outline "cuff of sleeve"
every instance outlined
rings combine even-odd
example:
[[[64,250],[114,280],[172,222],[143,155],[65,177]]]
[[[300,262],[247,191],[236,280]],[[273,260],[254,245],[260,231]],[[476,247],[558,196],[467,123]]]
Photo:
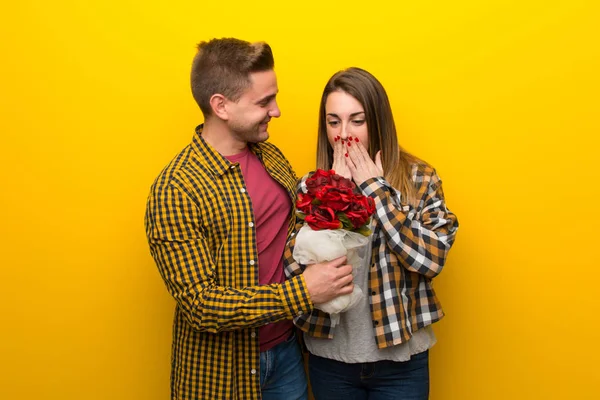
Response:
[[[395,189],[382,177],[375,177],[369,179],[361,184],[359,187],[363,194],[372,198],[376,204],[381,203],[386,205],[392,203],[402,211],[407,213],[411,210],[411,206],[403,202],[400,192]],[[381,211],[385,213],[385,210]]]
[[[381,196],[383,192],[393,190],[387,181],[382,177],[374,177],[368,179],[359,186],[359,188],[363,193],[365,195],[370,197]]]
[[[287,314],[289,319],[303,315],[311,312],[313,306],[303,275],[298,275],[288,280],[281,284],[281,297]]]

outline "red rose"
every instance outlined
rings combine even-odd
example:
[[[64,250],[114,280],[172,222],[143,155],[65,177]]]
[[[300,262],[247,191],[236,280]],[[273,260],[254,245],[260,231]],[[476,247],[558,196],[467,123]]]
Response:
[[[345,229],[358,232],[366,236],[371,235],[370,231],[366,225],[375,210],[375,205],[372,199],[361,194],[355,193],[356,185],[350,180],[338,175],[332,170],[326,171],[318,168],[305,182],[309,194],[299,193],[296,206],[299,211],[299,215],[313,230],[332,229]]]
[[[373,199],[369,197],[361,195],[356,195],[353,201],[354,210],[360,208],[366,210],[366,212],[370,215],[374,213],[375,211],[375,205]]]
[[[353,200],[353,192],[349,189],[345,189],[337,188],[331,185],[326,185],[318,190],[316,193],[316,198],[325,206],[331,208],[336,211],[344,211],[348,209],[350,205]]]
[[[352,191],[356,188],[355,184],[349,179],[347,179],[339,175],[335,174],[331,176],[331,183],[330,183],[333,187],[345,189],[349,189]]]
[[[359,210],[346,212],[346,216],[349,218],[352,223],[352,224],[355,229],[359,228],[365,224],[369,220],[370,216],[367,212],[366,210],[362,209]]]
[[[346,214],[348,218],[352,223],[353,227],[356,229],[367,223],[370,217],[375,211],[374,202],[372,198],[362,195],[355,195],[351,204]]]
[[[311,204],[314,198],[311,196],[307,194],[300,193],[299,192],[298,197],[296,204],[297,209],[302,212],[306,214],[309,214],[311,209]]]
[[[373,214],[375,213],[376,209],[374,201],[371,197],[366,197],[367,201],[367,212],[372,215]]]
[[[334,210],[328,207],[318,206],[313,206],[311,214],[306,216],[305,221],[313,230],[332,229],[340,229],[342,226],[342,224],[336,216]]]
[[[321,187],[330,184],[331,180],[331,176],[333,175],[333,171],[325,171],[318,168],[309,179],[308,177],[305,182],[309,194],[313,196],[315,195],[317,190]]]

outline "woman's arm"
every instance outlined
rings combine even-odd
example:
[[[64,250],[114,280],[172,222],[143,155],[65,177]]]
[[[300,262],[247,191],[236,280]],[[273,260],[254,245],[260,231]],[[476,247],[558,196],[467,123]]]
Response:
[[[375,201],[376,211],[374,218],[384,233],[388,246],[399,258],[403,266],[408,270],[433,278],[440,273],[445,263],[448,252],[454,241],[458,226],[458,221],[455,215],[446,207],[441,180],[433,168],[426,168],[425,173],[417,175],[418,192],[422,195],[416,208],[401,200],[399,192],[392,188],[384,178],[380,177],[371,178],[362,183],[360,187],[364,194],[370,196]]]

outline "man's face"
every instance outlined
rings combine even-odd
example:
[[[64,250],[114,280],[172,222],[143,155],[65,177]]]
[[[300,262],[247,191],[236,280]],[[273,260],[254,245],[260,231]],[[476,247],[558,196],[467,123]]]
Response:
[[[279,117],[281,113],[276,101],[276,96],[278,92],[277,81],[275,73],[272,69],[268,71],[251,73],[249,77],[251,84],[245,91],[237,102],[230,102],[228,108],[229,116],[228,125],[232,133],[238,140],[251,143],[256,143],[264,141],[268,139],[269,135],[267,130],[270,119]]]

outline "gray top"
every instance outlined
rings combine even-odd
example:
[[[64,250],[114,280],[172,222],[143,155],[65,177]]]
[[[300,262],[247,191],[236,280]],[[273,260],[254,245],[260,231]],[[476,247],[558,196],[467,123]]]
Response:
[[[356,363],[373,362],[382,360],[403,361],[408,361],[412,355],[420,353],[432,347],[436,342],[436,338],[430,325],[415,332],[409,341],[398,345],[381,349],[377,348],[372,325],[372,320],[369,302],[368,273],[371,257],[371,242],[366,247],[362,265],[354,277],[354,283],[359,286],[364,294],[358,304],[348,311],[340,314],[340,321],[334,330],[333,339],[315,338],[305,333],[304,338],[307,348],[312,354],[322,357],[348,363]]]

